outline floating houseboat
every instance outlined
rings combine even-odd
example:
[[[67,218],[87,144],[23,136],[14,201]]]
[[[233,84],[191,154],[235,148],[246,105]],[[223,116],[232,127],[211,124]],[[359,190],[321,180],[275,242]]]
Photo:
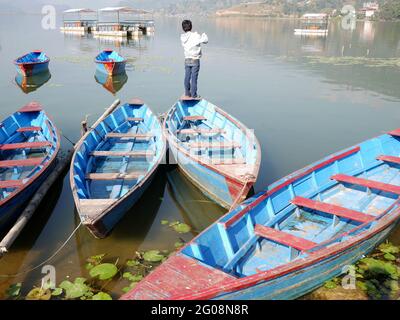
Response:
[[[152,14],[148,11],[130,8],[128,7],[109,7],[98,10],[98,20],[95,31],[92,32],[96,36],[111,36],[124,38],[154,32],[154,20]]]
[[[311,13],[307,13],[309,14],[304,14],[301,18],[301,24],[300,28],[296,28],[294,31],[295,35],[303,35],[328,36],[328,26],[329,18],[327,14]]]
[[[96,11],[90,9],[82,8],[77,9],[70,9],[63,12],[63,26],[60,28],[62,32],[69,33],[76,33],[84,35],[85,33],[89,33],[96,28],[97,20],[97,15]]]

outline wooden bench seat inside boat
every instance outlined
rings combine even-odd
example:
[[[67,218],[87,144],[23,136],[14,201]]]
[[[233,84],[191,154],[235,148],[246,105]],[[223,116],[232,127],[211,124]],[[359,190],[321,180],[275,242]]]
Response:
[[[214,165],[229,165],[227,166],[234,165],[241,165],[246,164],[246,160],[243,158],[213,158],[209,160],[210,163]]]
[[[377,159],[382,161],[396,164],[400,164],[400,157],[390,156],[382,155],[377,158]]]
[[[203,129],[197,128],[199,129],[182,129],[177,131],[178,134],[196,135],[200,135],[205,134],[203,135],[212,134],[222,134],[226,133],[226,131],[222,129],[217,128],[207,129]]]
[[[345,183],[362,186],[365,187],[395,194],[400,195],[400,186],[389,184],[371,180],[355,177],[342,174],[338,174],[333,176],[330,178],[339,182]]]
[[[135,180],[142,176],[146,174],[146,173],[147,172],[143,171],[142,172],[124,173],[92,173],[86,174],[86,179],[89,180],[113,180],[120,179],[131,180]]]
[[[192,116],[184,116],[183,119],[185,121],[193,121],[191,122],[199,121],[203,121],[207,119],[206,117],[199,115],[194,115]]]
[[[2,151],[7,150],[26,149],[38,149],[50,146],[53,145],[48,141],[38,141],[36,142],[14,143],[10,144],[6,144],[0,145],[0,150]]]
[[[3,180],[5,181],[0,181],[0,187],[1,189],[10,188],[18,188],[23,186],[23,184],[22,180]]]
[[[144,120],[143,118],[139,117],[130,117],[126,118],[126,121],[131,122],[143,122]]]
[[[316,246],[318,244],[313,242],[306,239],[291,235],[291,234],[257,224],[256,223],[254,231],[256,235],[264,238],[296,249],[302,251],[308,250]]]
[[[89,216],[95,216],[102,212],[102,211],[115,203],[117,201],[114,199],[80,199],[79,205],[80,205],[82,212]]]
[[[145,134],[131,133],[117,133],[111,132],[113,133],[108,133],[106,136],[106,138],[112,138],[131,139],[149,139],[155,136],[154,134],[148,134],[150,133]]]
[[[215,142],[211,142],[202,141],[198,142],[195,142],[189,143],[189,147],[195,149],[205,148],[210,149],[226,149],[241,148],[241,144],[236,142],[227,141]]]
[[[305,198],[301,197],[296,197],[290,202],[297,206],[306,208],[318,211],[348,219],[363,223],[369,222],[375,219],[375,217],[371,215],[365,214],[361,212],[345,208],[337,205],[325,203]]]
[[[153,151],[95,151],[90,153],[91,156],[98,157],[148,157],[155,156],[155,152]]]
[[[41,127],[33,126],[31,127],[22,127],[17,129],[17,132],[34,132],[41,131],[42,129]]]
[[[4,160],[0,161],[0,168],[13,167],[23,167],[36,166],[42,163],[42,162],[44,158],[31,158],[29,159],[9,160]]]

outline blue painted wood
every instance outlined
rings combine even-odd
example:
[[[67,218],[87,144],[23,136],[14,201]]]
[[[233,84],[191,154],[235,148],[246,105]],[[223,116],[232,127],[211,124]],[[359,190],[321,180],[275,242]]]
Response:
[[[33,51],[22,56],[18,58],[14,61],[18,73],[20,73],[25,76],[32,76],[37,75],[44,72],[48,72],[48,68],[50,60],[48,56],[44,52],[40,51]]]
[[[74,198],[81,220],[97,238],[104,238],[123,216],[128,209],[132,207],[149,185],[154,177],[157,168],[164,156],[166,144],[163,136],[160,122],[146,104],[131,104],[127,103],[117,108],[108,116],[90,131],[86,135],[78,144],[72,160],[70,177]]]
[[[116,52],[112,50],[104,50],[96,56],[95,60],[97,71],[110,75],[119,75],[125,73],[126,59]]]
[[[181,170],[189,179],[195,185],[208,197],[228,209],[245,199],[249,190],[256,180],[260,164],[261,150],[254,133],[233,117],[206,100],[181,100],[176,103],[167,114],[164,124],[170,149]]]
[[[0,156],[2,161],[11,160],[21,160],[39,157],[43,160],[38,165],[30,166],[13,166],[0,168],[0,181],[18,180],[23,182],[23,186],[15,188],[0,188],[0,231],[5,231],[18,217],[21,213],[27,200],[31,198],[34,193],[40,186],[54,167],[55,163],[55,158],[59,150],[60,138],[56,128],[54,124],[44,111],[37,109],[40,111],[30,112],[24,112],[18,111],[3,120],[0,124],[0,145],[9,144],[39,141],[47,141],[51,145],[37,149],[20,149],[0,151]],[[16,131],[22,127],[40,127],[40,130],[21,132]]]
[[[379,160],[381,155],[398,157],[400,153],[400,137],[384,134],[321,160],[274,183],[221,218],[182,248],[177,255],[185,259],[188,265],[201,266],[222,272],[236,278],[222,282],[208,280],[206,288],[200,281],[190,286],[190,291],[164,282],[158,286],[158,292],[169,299],[294,299],[321,285],[327,280],[343,272],[343,267],[354,263],[385,239],[400,219],[400,196],[390,186],[400,186],[400,166],[396,163]],[[123,298],[150,297],[149,289],[152,283],[163,277],[170,262],[167,260],[161,267],[152,272],[150,279],[145,279],[143,285],[139,284]],[[334,214],[329,208],[337,208],[337,206],[373,216],[375,220],[362,222]],[[298,196],[321,202],[322,206],[312,210],[294,205],[291,201]],[[352,184],[334,179],[337,173],[364,179],[362,184],[356,184],[360,180],[354,179]],[[269,237],[267,232],[255,232],[256,225],[274,228],[273,237]],[[189,277],[194,269],[187,268],[178,271],[183,275]],[[297,245],[303,238],[308,248],[301,248]],[[335,207],[328,207],[332,203]]]

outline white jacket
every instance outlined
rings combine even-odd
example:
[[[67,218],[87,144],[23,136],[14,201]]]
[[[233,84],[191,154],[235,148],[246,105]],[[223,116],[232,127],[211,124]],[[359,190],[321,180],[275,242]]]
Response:
[[[181,39],[182,45],[184,49],[184,54],[186,59],[200,59],[202,55],[201,48],[201,44],[205,44],[208,43],[208,38],[206,34],[204,32],[201,36],[199,33],[190,31],[181,35]]]

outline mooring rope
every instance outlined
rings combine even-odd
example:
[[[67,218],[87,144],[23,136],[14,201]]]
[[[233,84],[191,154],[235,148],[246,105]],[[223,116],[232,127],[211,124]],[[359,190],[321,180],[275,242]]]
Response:
[[[82,222],[79,223],[79,224],[73,231],[69,236],[57,250],[49,257],[36,266],[18,273],[9,275],[4,275],[0,274],[0,278],[12,278],[20,276],[31,272],[41,267],[54,258],[67,244],[75,234],[78,230],[79,228],[82,224]]]

